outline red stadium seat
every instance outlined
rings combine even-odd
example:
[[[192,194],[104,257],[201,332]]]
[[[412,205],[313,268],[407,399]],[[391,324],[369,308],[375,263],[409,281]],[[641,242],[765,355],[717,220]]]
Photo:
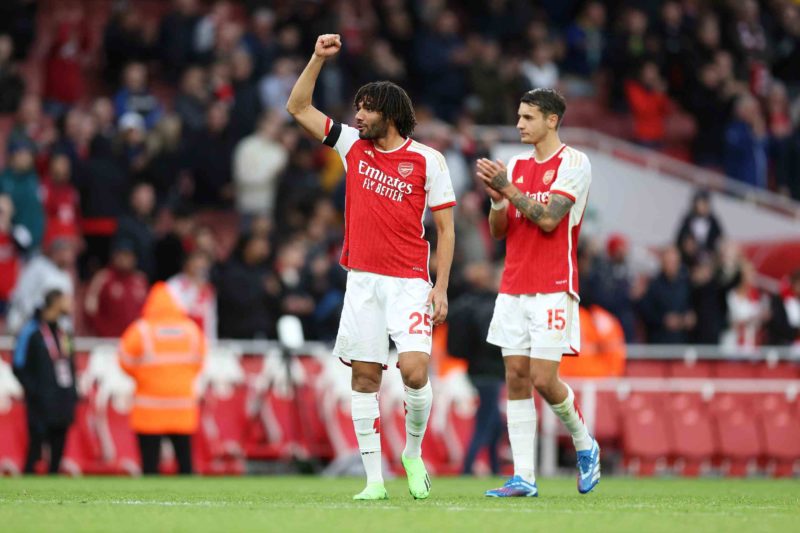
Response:
[[[626,363],[625,375],[629,377],[651,377],[662,378],[667,376],[667,370],[670,364],[666,361],[648,360],[628,360]]]
[[[743,362],[737,361],[733,362],[729,361],[720,361],[715,363],[714,371],[717,378],[739,379],[748,379],[756,377],[758,374],[758,364],[750,362]]]
[[[672,438],[671,455],[674,461],[676,472],[686,476],[697,476],[708,469],[717,450],[710,417],[705,411],[690,402],[679,410],[674,410],[668,420],[668,425]]]
[[[595,437],[602,446],[608,443],[613,443],[619,440],[621,436],[620,413],[620,403],[616,392],[598,392],[597,397],[597,406],[595,416],[593,432]]]
[[[743,409],[733,409],[728,411],[717,414],[714,419],[723,471],[728,475],[735,476],[744,476],[754,471],[757,466],[757,461],[763,454],[764,448],[760,431],[753,416]]]
[[[714,363],[709,361],[695,361],[694,363],[690,364],[684,361],[672,361],[669,366],[669,376],[679,378],[710,378],[713,374]]]
[[[25,406],[22,402],[13,401],[9,410],[0,414],[0,450],[0,474],[9,474],[16,475],[23,471],[27,450],[27,426]]]
[[[769,462],[768,469],[772,475],[779,477],[791,477],[800,463],[800,419],[787,409],[774,411],[760,415],[760,423],[764,434],[765,452]]]
[[[718,393],[713,396],[708,404],[708,410],[713,416],[737,410],[749,413],[752,407],[753,396],[744,394],[734,393]]]
[[[651,407],[644,407],[626,415],[623,419],[622,429],[623,441],[624,462],[629,471],[638,475],[653,475],[665,465],[670,451],[668,432],[664,419],[659,410]]]
[[[800,378],[800,367],[796,363],[788,362],[779,362],[773,365],[762,363],[758,365],[758,377],[762,378],[777,379],[796,379]]]

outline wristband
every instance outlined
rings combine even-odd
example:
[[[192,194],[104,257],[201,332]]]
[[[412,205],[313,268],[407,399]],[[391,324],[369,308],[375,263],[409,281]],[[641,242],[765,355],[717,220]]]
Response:
[[[491,205],[491,209],[494,210],[501,210],[507,207],[508,205],[508,200],[504,198],[501,201],[497,202],[492,198],[490,196]]]

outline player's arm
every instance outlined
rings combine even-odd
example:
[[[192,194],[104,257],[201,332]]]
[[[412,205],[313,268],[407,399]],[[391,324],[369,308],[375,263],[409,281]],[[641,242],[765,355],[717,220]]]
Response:
[[[455,238],[453,212],[452,206],[432,211],[433,218],[437,231],[437,242],[436,255],[437,263],[436,282],[430,294],[428,303],[434,306],[432,318],[434,324],[443,323],[447,317],[448,308],[447,291],[454,252]]]
[[[491,236],[495,239],[500,240],[504,239],[507,235],[508,223],[508,218],[507,211],[509,202],[499,193],[487,186],[486,190],[490,197],[491,201],[491,207],[488,218],[490,231]]]
[[[527,219],[536,224],[545,232],[550,232],[555,229],[574,204],[573,200],[561,194],[555,193],[550,195],[548,203],[544,204],[527,197],[515,186],[509,182],[505,165],[499,161],[494,162],[487,159],[481,159],[477,161],[478,169],[478,175],[485,185],[509,200]]]
[[[287,110],[302,127],[318,140],[322,141],[325,136],[326,115],[312,105],[312,97],[317,79],[326,59],[336,55],[342,46],[339,34],[326,34],[318,37],[312,57],[294,85],[286,105]]]

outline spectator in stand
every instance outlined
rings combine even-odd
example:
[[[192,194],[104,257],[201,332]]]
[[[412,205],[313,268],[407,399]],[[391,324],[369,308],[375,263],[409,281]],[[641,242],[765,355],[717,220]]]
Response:
[[[268,240],[244,233],[240,238],[231,257],[222,268],[214,283],[217,290],[219,326],[219,337],[239,339],[274,338],[276,333],[275,324],[280,312],[280,304],[279,300],[280,286],[274,278],[268,277],[266,263],[270,250]]]
[[[73,344],[67,332],[62,329],[59,322],[70,316],[72,308],[71,296],[57,289],[52,289],[45,294],[42,305],[36,310],[36,315],[25,324],[17,338],[13,358],[13,369],[25,392],[28,433],[28,449],[24,472],[31,475],[42,454],[42,445],[47,442],[50,452],[48,470],[50,474],[58,474],[66,440],[67,432],[73,421],[78,398],[76,386]]]
[[[130,195],[130,212],[119,219],[115,240],[131,242],[135,254],[138,260],[137,267],[142,272],[151,280],[155,278],[156,270],[154,221],[155,195],[153,186],[148,183],[138,183],[133,188]]]
[[[110,98],[104,97],[99,97],[92,103],[91,113],[96,125],[96,135],[89,143],[91,148],[91,141],[99,139],[106,143],[110,148],[117,136],[117,123],[113,104]]]
[[[661,271],[651,282],[644,296],[639,302],[639,311],[647,329],[647,339],[649,343],[658,344],[686,344],[689,339],[689,332],[695,327],[696,321],[695,315],[691,308],[689,280],[681,264],[680,254],[676,248],[668,247],[661,254]]]
[[[182,271],[169,279],[167,285],[173,297],[189,318],[193,320],[203,332],[207,341],[212,345],[217,341],[217,304],[215,287],[209,282],[213,258],[202,250],[196,248],[186,256]]]
[[[187,144],[183,139],[183,128],[180,118],[174,114],[168,114],[163,117],[148,136],[146,141],[147,145],[146,166],[142,171],[143,179],[155,187],[158,206],[169,205],[175,205],[179,200],[181,186],[186,180],[188,176],[189,158],[187,151]]]
[[[23,143],[27,143],[33,145],[38,153],[44,153],[55,139],[56,133],[51,118],[43,113],[41,99],[36,95],[28,93],[24,95],[17,112],[14,125],[7,141],[7,146]]]
[[[28,0],[17,0],[0,2],[0,33],[7,33],[12,37],[15,49],[15,60],[21,61],[27,57],[30,46],[35,41],[37,26],[36,21],[39,2]]]
[[[542,42],[537,44],[529,54],[529,59],[522,62],[521,66],[522,72],[528,80],[530,86],[537,88],[557,88],[559,83],[559,71],[554,59],[554,55],[553,46],[548,42]]]
[[[89,49],[89,33],[87,25],[81,19],[82,15],[79,10],[74,10],[68,15],[67,20],[60,19],[54,33],[54,39],[46,58],[45,66],[44,94],[48,105],[51,109],[51,115],[60,116],[65,110],[74,105],[85,95],[85,81],[83,71],[83,65]]]
[[[75,244],[66,239],[57,239],[45,245],[46,254],[37,254],[25,264],[20,274],[12,295],[7,317],[7,330],[15,335],[25,323],[44,302],[44,295],[51,290],[56,289],[70,296],[74,294],[74,288],[72,274],[75,264]]]
[[[728,324],[729,328],[723,334],[721,344],[723,348],[751,350],[760,344],[760,332],[762,324],[768,320],[769,306],[768,300],[761,293],[755,285],[756,272],[751,263],[745,261],[742,265],[739,283],[727,293]]]
[[[767,151],[767,130],[758,102],[752,95],[740,96],[736,102],[733,120],[729,123],[725,131],[725,171],[728,176],[738,181],[762,188],[766,188],[768,164]]]
[[[468,71],[472,95],[468,100],[468,105],[474,113],[476,122],[480,124],[500,124],[506,122],[507,116],[505,106],[501,103],[508,99],[508,85],[501,75],[501,52],[500,45],[494,41],[475,38],[470,41],[470,46],[475,49],[473,54],[474,60],[469,64]]]
[[[718,262],[714,256],[707,254],[702,254],[690,269],[692,308],[696,316],[696,325],[690,335],[691,342],[697,344],[718,345],[727,320],[727,308],[726,295],[738,278],[738,271],[731,278],[723,269],[718,266]]]
[[[111,239],[116,231],[119,217],[126,213],[130,187],[130,181],[127,175],[119,166],[106,140],[98,136],[92,141],[88,159],[76,167],[73,180],[80,194],[80,202],[82,214],[82,232],[86,246],[81,257],[80,274],[82,280],[86,280],[108,262]]]
[[[146,142],[147,136],[145,121],[140,114],[133,112],[128,112],[120,117],[118,126],[119,134],[114,147],[119,166],[129,178],[135,181],[143,179],[146,168],[149,161]]]
[[[589,250],[583,252],[586,271],[585,279],[591,303],[599,306],[611,313],[620,323],[627,341],[633,343],[636,339],[636,319],[633,295],[633,275],[628,263],[629,247],[628,241],[622,234],[611,234],[608,239],[606,245],[606,258],[593,258]]]
[[[754,60],[762,61],[767,59],[769,42],[765,29],[761,21],[759,5],[756,0],[741,0],[731,5],[733,12],[733,19],[728,29],[730,42],[735,46],[736,55],[747,63]]]
[[[259,91],[262,105],[264,109],[281,113],[288,118],[288,113],[285,109],[285,104],[288,100],[288,97],[298,77],[296,61],[289,57],[280,57],[274,63],[271,71],[259,81]]]
[[[206,122],[206,114],[210,99],[206,77],[206,72],[202,67],[193,66],[186,69],[181,79],[180,90],[175,100],[175,110],[180,117],[184,128],[184,134],[190,137],[198,133],[204,129]]]
[[[122,67],[132,62],[142,62],[151,59],[155,53],[156,27],[143,21],[141,14],[133,3],[123,3],[112,6],[114,10],[104,31],[102,49],[105,55],[105,67],[104,76],[107,83],[111,86],[119,81]]]
[[[253,80],[253,60],[246,48],[240,47],[234,51],[231,58],[232,72],[232,82],[234,94],[234,100],[231,110],[231,127],[234,138],[238,140],[250,134],[255,130],[262,108],[258,89]]]
[[[703,127],[703,125],[712,124],[718,125],[727,123],[730,118],[732,104],[731,99],[723,93],[722,80],[717,64],[712,62],[701,65],[696,85],[690,92],[686,99],[687,108],[691,111],[700,126],[693,140],[692,153],[695,163],[704,166],[715,168],[721,168],[723,164],[724,138],[724,130],[719,127]]]
[[[223,206],[230,205],[233,195],[231,164],[234,145],[234,141],[229,129],[229,112],[227,104],[218,102],[211,105],[207,114],[207,125],[205,130],[198,135],[190,145],[189,152],[192,156],[191,161],[191,170],[193,185],[192,198],[197,205],[212,206]]]
[[[765,329],[766,337],[765,342],[770,345],[800,345],[800,270],[796,270],[791,274],[778,295],[773,296],[770,300],[769,318]]]
[[[574,23],[568,28],[565,35],[566,47],[566,56],[564,60],[564,69],[566,73],[576,75],[587,79],[594,75],[603,64],[605,51],[607,44],[607,36],[605,31],[606,21],[606,7],[601,1],[591,0],[585,4]]]
[[[634,137],[637,142],[647,147],[658,148],[663,145],[665,132],[665,122],[670,110],[670,101],[666,92],[667,86],[659,71],[658,65],[653,61],[645,61],[641,66],[636,79],[630,79],[625,82],[625,91],[629,107],[633,115],[634,127]]]
[[[197,0],[173,0],[173,10],[165,15],[161,22],[159,33],[159,55],[168,80],[175,82],[190,63],[196,59],[196,54],[194,50],[195,35],[197,26],[201,17]]]
[[[193,235],[195,224],[194,218],[190,210],[184,206],[179,206],[171,211],[167,210],[167,217],[169,228],[155,243],[156,271],[156,281],[165,281],[180,273],[184,266],[188,252],[196,245],[193,241]]]
[[[463,475],[471,475],[476,456],[483,448],[487,448],[491,470],[494,475],[499,475],[498,443],[505,430],[500,410],[500,392],[505,382],[505,370],[500,348],[485,342],[494,309],[498,280],[490,264],[485,262],[467,264],[464,269],[466,288],[463,294],[454,300],[448,314],[447,352],[453,356],[467,361],[467,373],[472,384],[478,392],[479,404],[475,417],[475,428],[462,467]]]
[[[443,10],[429,29],[414,40],[415,50],[415,62],[424,80],[425,89],[421,102],[431,107],[438,118],[448,121],[454,121],[460,111],[464,92],[463,71],[470,59],[460,35],[458,18],[453,11]]]
[[[800,180],[800,176],[794,175],[792,166],[794,154],[792,152],[792,139],[793,127],[790,112],[790,103],[785,85],[779,82],[773,82],[768,94],[766,104],[766,116],[769,139],[769,153],[773,166],[774,179],[778,192],[787,196],[791,195],[791,190],[797,187],[794,182]]]
[[[721,50],[721,33],[718,17],[712,12],[707,12],[701,16],[695,27],[691,48],[687,51],[692,70],[696,70],[700,68],[704,65],[714,61],[716,56],[717,52]]]
[[[13,61],[13,42],[10,36],[6,34],[0,34],[0,113],[6,114],[16,112],[20,104],[25,88],[25,83],[18,73],[17,65]]]
[[[13,203],[8,195],[0,194],[0,316],[4,315],[14,287],[16,283],[22,263],[21,250],[23,249],[14,234],[14,229],[11,222],[13,215]]]
[[[209,67],[209,84],[212,101],[224,103],[231,107],[234,103],[234,93],[231,64],[227,61],[223,60],[217,60]]]
[[[34,147],[26,141],[13,143],[9,146],[10,164],[0,175],[0,194],[5,194],[11,197],[15,213],[12,222],[15,226],[22,226],[29,234],[30,248],[35,249],[41,246],[44,234],[45,216],[39,193],[39,178],[35,171],[34,164]]]
[[[84,302],[84,310],[89,327],[94,335],[100,337],[120,337],[128,326],[139,317],[146,298],[149,286],[146,276],[136,269],[137,260],[134,244],[126,240],[117,240],[112,247],[110,264],[96,273],[88,285]]]
[[[116,115],[119,119],[129,112],[138,113],[144,120],[148,130],[153,128],[161,116],[163,111],[160,102],[150,91],[148,87],[148,71],[145,64],[138,62],[133,62],[126,65],[123,73],[122,86],[113,98]]]
[[[282,125],[282,117],[276,113],[265,113],[261,118],[256,132],[240,141],[235,148],[233,161],[237,211],[246,216],[274,213],[279,174],[283,171],[288,161],[288,151],[278,140],[278,134]]]
[[[49,173],[45,176],[41,188],[43,205],[46,219],[46,224],[44,240],[49,241],[58,238],[67,238],[76,242],[81,238],[80,223],[80,198],[77,190],[71,182],[72,170],[70,158],[65,155],[56,153],[51,157]]]
[[[243,43],[248,49],[254,61],[255,67],[255,77],[260,78],[265,74],[271,70],[272,64],[278,54],[278,47],[274,32],[276,19],[274,12],[265,7],[259,7],[254,11],[250,20],[251,24],[250,31],[246,33],[243,39]]]
[[[780,27],[777,33],[772,51],[773,55],[773,74],[788,85],[791,94],[798,94],[800,90],[800,71],[797,67],[800,63],[800,8],[797,4],[785,3],[779,7],[780,11],[777,20]]]
[[[313,148],[307,139],[301,139],[293,149],[289,149],[289,161],[287,166],[280,176],[275,204],[275,225],[279,234],[290,234],[303,229],[306,219],[306,215],[311,212],[315,203],[323,194],[318,173],[314,166],[314,153]]]
[[[691,265],[697,261],[700,255],[716,255],[721,240],[725,235],[716,215],[712,212],[709,192],[704,189],[700,189],[695,192],[689,212],[684,217],[677,235],[676,244],[680,251],[684,264]]]
[[[625,85],[624,81],[637,77],[637,66],[642,65],[648,56],[649,51],[647,45],[648,19],[645,12],[635,7],[628,7],[620,17],[621,21],[620,28],[612,37],[609,46],[608,52],[605,56],[609,62],[609,68],[613,74],[611,81],[611,104],[614,109],[624,108]]]

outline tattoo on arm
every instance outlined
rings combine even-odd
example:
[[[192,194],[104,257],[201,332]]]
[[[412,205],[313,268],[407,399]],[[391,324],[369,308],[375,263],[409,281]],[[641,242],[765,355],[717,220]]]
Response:
[[[568,198],[559,194],[555,194],[551,195],[548,204],[541,204],[519,192],[510,198],[510,202],[529,220],[541,226],[541,223],[548,222],[554,226],[558,224],[564,216],[568,213],[574,202]]]
[[[507,171],[504,169],[494,176],[491,181],[491,188],[497,191],[500,191],[504,188],[510,184],[507,178]]]

